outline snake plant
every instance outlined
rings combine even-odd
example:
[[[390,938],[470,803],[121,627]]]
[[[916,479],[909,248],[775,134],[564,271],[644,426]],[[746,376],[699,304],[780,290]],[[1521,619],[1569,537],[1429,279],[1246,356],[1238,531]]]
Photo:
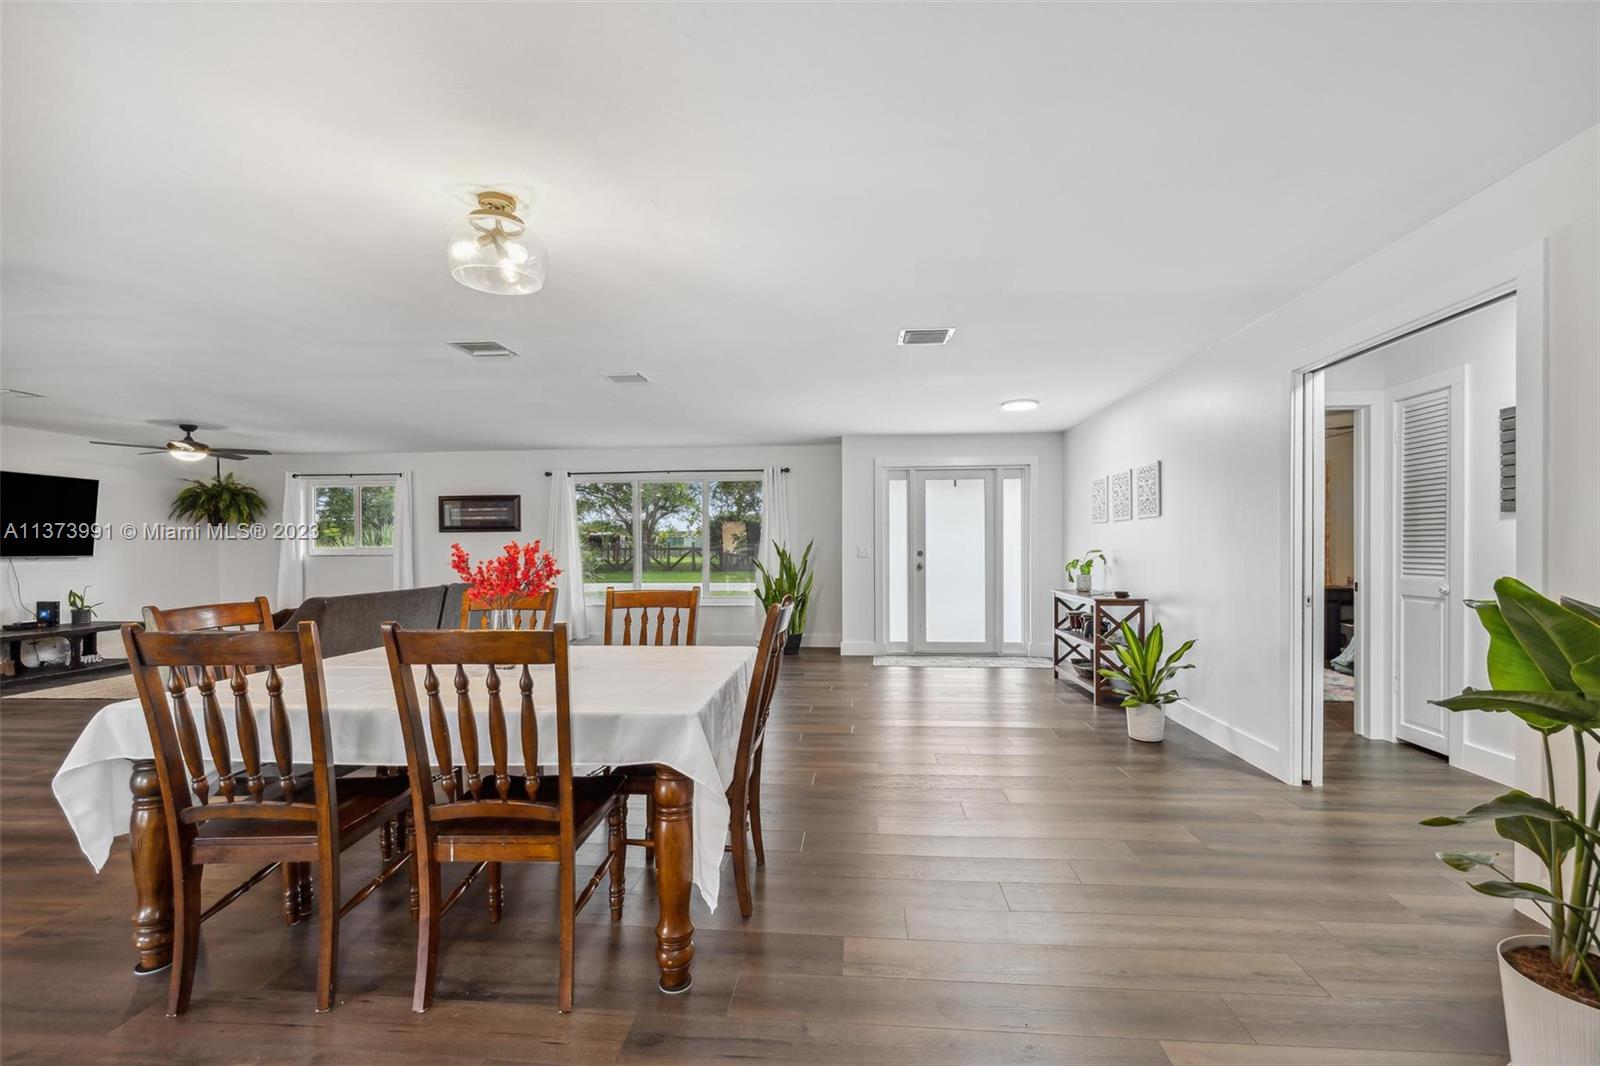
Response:
[[[776,576],[758,561],[754,563],[761,579],[754,593],[766,609],[779,603],[787,596],[794,597],[794,608],[789,629],[790,634],[800,634],[805,631],[807,610],[815,576],[808,566],[814,542],[808,542],[797,565],[792,554],[783,546],[775,545],[777,560]]]

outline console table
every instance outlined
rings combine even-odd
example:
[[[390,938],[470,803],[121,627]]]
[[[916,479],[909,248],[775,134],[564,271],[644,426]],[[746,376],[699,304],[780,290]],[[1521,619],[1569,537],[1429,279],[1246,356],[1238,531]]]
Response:
[[[1084,594],[1068,590],[1053,589],[1052,597],[1054,677],[1065,679],[1086,691],[1098,706],[1104,696],[1107,702],[1121,699],[1116,690],[1098,671],[1104,667],[1114,668],[1120,666],[1110,638],[1126,621],[1142,639],[1145,635],[1147,600],[1143,598],[1120,598],[1105,590]],[[1074,658],[1087,660],[1091,674],[1087,679],[1080,677]],[[1064,662],[1069,667],[1064,675],[1060,668]]]
[[[10,663],[12,676],[19,678],[71,672],[85,669],[87,665],[83,662],[84,646],[98,633],[119,630],[124,623],[120,621],[93,621],[82,624],[68,624],[42,628],[10,629],[0,630],[0,642],[4,643],[7,659]],[[22,644],[56,638],[65,639],[69,645],[70,655],[67,666],[46,666],[26,667],[21,661]]]

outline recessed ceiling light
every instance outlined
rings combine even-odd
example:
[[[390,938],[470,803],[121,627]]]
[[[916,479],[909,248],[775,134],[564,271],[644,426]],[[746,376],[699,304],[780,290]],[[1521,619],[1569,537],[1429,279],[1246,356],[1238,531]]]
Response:
[[[942,345],[946,343],[952,338],[955,331],[953,327],[904,329],[899,332],[898,344],[902,346],[931,344]]]
[[[1011,412],[1023,412],[1035,410],[1040,405],[1037,399],[1019,398],[1003,402],[1000,406],[1002,411]]]

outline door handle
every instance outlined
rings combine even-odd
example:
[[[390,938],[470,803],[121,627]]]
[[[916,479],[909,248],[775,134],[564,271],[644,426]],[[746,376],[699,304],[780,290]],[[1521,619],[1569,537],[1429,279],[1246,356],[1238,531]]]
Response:
[[[1438,594],[1442,597],[1447,597],[1450,593],[1450,587],[1447,585],[1440,585],[1438,588]]]

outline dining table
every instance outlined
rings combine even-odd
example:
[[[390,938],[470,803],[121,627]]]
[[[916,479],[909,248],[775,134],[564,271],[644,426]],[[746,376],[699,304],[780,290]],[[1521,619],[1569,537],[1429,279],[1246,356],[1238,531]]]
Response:
[[[659,902],[656,954],[662,992],[688,990],[694,951],[690,903],[694,891],[715,911],[730,808],[724,792],[732,778],[744,704],[756,652],[749,646],[573,646],[569,650],[569,700],[574,773],[605,766],[653,764],[657,893]],[[173,941],[173,899],[163,801],[143,709],[137,698],[106,705],[88,722],[52,780],[52,790],[90,864],[103,870],[117,834],[130,833],[135,899],[132,921],[137,974],[153,973],[170,965]],[[334,759],[341,767],[404,767],[407,761],[388,661],[381,647],[325,659],[323,669]],[[295,725],[294,750],[310,751],[305,709],[301,672],[284,670],[282,694]],[[555,729],[553,670],[534,669],[534,694],[539,735],[553,744]],[[262,736],[268,731],[262,674],[249,675]],[[478,707],[480,733],[487,728],[486,707]]]

